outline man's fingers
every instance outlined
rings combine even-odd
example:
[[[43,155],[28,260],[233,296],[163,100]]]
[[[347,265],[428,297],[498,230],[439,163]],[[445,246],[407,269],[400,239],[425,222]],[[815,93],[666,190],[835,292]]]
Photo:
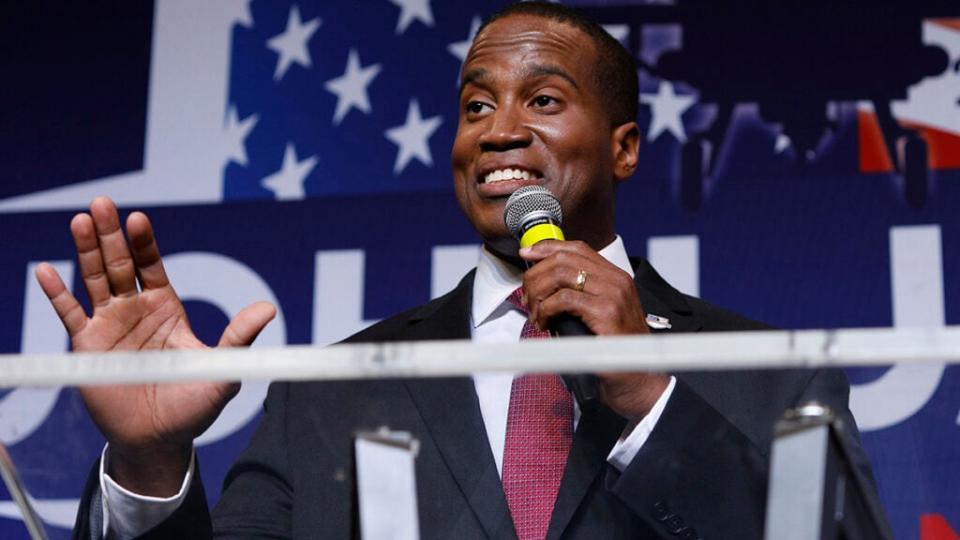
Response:
[[[230,322],[220,339],[218,346],[225,347],[249,346],[264,328],[276,315],[276,309],[270,302],[257,302],[241,310]]]
[[[561,246],[567,242],[555,240],[543,240],[531,246],[519,249],[519,253],[520,257],[529,263],[535,263],[540,261],[562,248]]]
[[[585,243],[581,241],[571,241],[543,240],[527,248],[523,248],[519,251],[519,255],[525,260],[529,262],[537,262],[557,253],[561,253],[580,254],[586,256],[597,253]]]
[[[54,268],[46,263],[42,263],[36,267],[35,274],[41,288],[50,301],[68,333],[72,337],[83,329],[88,318],[81,305],[66,287],[61,278]]]
[[[121,227],[116,207],[108,197],[97,197],[91,204],[90,209],[100,246],[104,266],[111,289],[115,296],[129,296],[137,293],[135,267]]]
[[[562,314],[569,314],[582,319],[587,324],[586,316],[590,306],[591,299],[585,294],[569,289],[561,289],[536,303],[531,312],[531,318],[541,330],[549,328],[550,322],[553,318]],[[590,328],[596,333],[596,329]]]
[[[132,212],[127,220],[127,230],[130,246],[143,289],[160,288],[167,286],[169,282],[163,266],[160,254],[149,219],[141,212]]]
[[[578,276],[581,270],[586,272],[583,291],[589,294],[597,294],[604,291],[603,283],[610,277],[610,264],[605,261],[601,264],[591,258],[585,257],[578,253],[567,253],[563,252],[541,261],[526,271],[523,280],[524,291],[534,302],[541,300],[564,288],[579,290],[577,286]]]
[[[539,297],[546,297],[561,289],[570,289],[588,294],[598,294],[606,290],[605,281],[611,278],[606,270],[598,267],[588,262],[576,267],[569,265],[558,265],[550,269],[548,275],[551,279],[544,279],[530,280],[531,292]],[[582,271],[583,277],[579,278]],[[580,284],[582,278],[582,288]]]
[[[103,264],[103,260],[93,221],[89,214],[82,213],[77,215],[71,220],[70,227],[76,248],[82,279],[92,306],[95,308],[109,301],[110,297],[110,287]]]
[[[579,318],[597,335],[624,334],[637,334],[650,333],[643,319],[643,312],[638,300],[630,296],[635,294],[632,290],[626,291],[615,289],[608,294],[602,295],[587,294],[567,288],[563,288],[538,302],[534,302],[531,312],[531,318],[540,328],[547,329],[551,320],[562,314],[569,314]]]

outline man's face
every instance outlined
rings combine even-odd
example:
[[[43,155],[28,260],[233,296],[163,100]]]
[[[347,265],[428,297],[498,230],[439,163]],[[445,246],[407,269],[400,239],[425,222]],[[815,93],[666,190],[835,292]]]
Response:
[[[459,126],[451,154],[456,196],[465,214],[490,248],[506,257],[516,257],[517,245],[503,223],[504,204],[509,195],[522,186],[536,184],[545,186],[560,200],[564,215],[564,232],[569,239],[581,239],[597,250],[613,240],[613,203],[615,182],[630,176],[621,169],[622,132],[629,131],[636,135],[636,124],[628,129],[613,127],[592,73],[598,57],[592,39],[580,30],[563,23],[526,15],[514,15],[493,22],[476,38],[464,64],[461,86]],[[633,155],[635,159],[637,137],[633,137]]]

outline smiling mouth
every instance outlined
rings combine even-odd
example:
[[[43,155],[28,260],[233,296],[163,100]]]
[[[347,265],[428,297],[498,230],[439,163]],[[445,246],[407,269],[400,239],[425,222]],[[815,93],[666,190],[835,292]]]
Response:
[[[519,168],[503,168],[496,169],[485,174],[480,177],[480,184],[493,184],[506,181],[539,180],[542,178],[537,171]]]

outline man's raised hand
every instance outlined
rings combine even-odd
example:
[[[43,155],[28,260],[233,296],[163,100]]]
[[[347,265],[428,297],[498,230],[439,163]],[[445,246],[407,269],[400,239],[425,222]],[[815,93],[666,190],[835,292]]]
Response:
[[[73,218],[69,226],[76,245],[81,275],[93,310],[89,316],[49,264],[39,264],[36,274],[41,287],[51,302],[68,333],[75,351],[151,350],[201,348],[206,347],[191,330],[182,304],[167,278],[149,219],[142,213],[134,212],[127,219],[127,239],[124,235],[115,205],[105,196],[91,202],[90,214],[82,213]],[[189,462],[192,440],[205,430],[239,389],[239,383],[191,383],[85,387],[81,392],[93,419],[111,445],[111,473],[122,486],[145,495],[165,496],[176,492]],[[229,323],[220,340],[219,346],[248,346],[276,313],[270,303],[262,302],[246,307]]]

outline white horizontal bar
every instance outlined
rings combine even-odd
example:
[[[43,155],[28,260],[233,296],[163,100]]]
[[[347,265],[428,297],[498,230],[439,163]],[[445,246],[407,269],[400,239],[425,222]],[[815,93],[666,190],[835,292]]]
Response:
[[[526,341],[518,344],[478,344],[467,341],[444,341],[341,345],[327,347],[295,346],[277,348],[17,355],[0,355],[0,388],[25,385],[48,386],[213,380],[311,380],[456,376],[487,371],[536,372],[668,371],[875,365],[960,361],[960,326],[945,327],[743,332],[610,337],[589,337]]]

